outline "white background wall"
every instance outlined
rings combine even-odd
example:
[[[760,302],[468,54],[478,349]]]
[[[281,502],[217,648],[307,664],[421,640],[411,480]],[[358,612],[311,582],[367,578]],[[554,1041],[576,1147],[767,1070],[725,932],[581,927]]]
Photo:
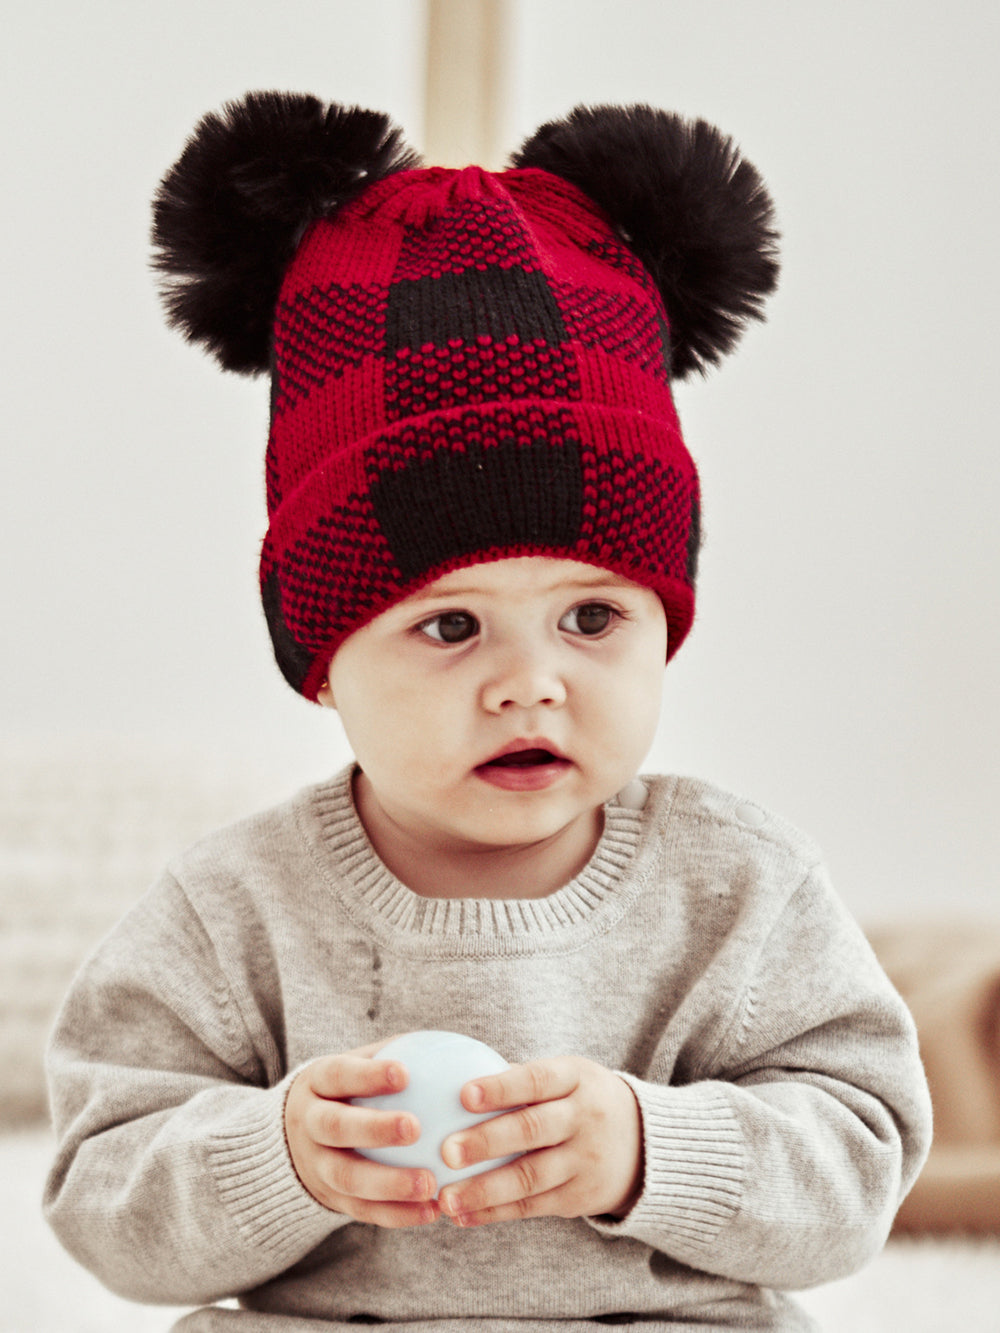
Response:
[[[938,910],[997,913],[1000,706],[997,701],[1000,465],[996,440],[998,265],[997,9],[978,0],[842,0],[836,7],[767,0],[603,4],[595,0],[521,0],[509,116],[510,144],[580,101],[645,101],[712,120],[734,135],[771,184],[784,234],[784,276],[768,320],[712,378],[677,389],[686,436],[702,470],[707,534],[697,629],[667,674],[664,721],[650,766],[702,773],[784,811],[823,843],[843,893],[863,919]],[[227,762],[272,764],[276,792],[323,774],[347,754],[335,720],[295,698],[274,668],[256,594],[256,555],[262,530],[267,386],[226,376],[163,327],[147,267],[148,198],[201,113],[252,87],[282,87],[390,111],[421,146],[422,8],[415,0],[172,1],[32,0],[4,22],[3,123],[4,382],[0,546],[4,575],[0,728],[21,745],[60,752],[125,736],[150,748],[188,744]]]

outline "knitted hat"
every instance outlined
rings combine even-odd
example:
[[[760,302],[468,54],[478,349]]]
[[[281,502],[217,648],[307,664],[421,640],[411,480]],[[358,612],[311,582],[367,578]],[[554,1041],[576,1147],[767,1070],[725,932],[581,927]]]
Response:
[[[513,556],[546,555],[601,566],[656,591],[665,606],[671,656],[692,625],[699,532],[699,479],[678,425],[669,384],[727,353],[777,281],[771,202],[757,173],[715,128],[647,108],[577,108],[566,121],[547,124],[524,144],[507,171],[422,169],[386,116],[279,93],[255,93],[204,118],[155,197],[153,234],[170,322],[211,350],[226,369],[273,377],[266,469],[269,527],[260,558],[260,588],[277,661],[292,687],[314,700],[335,649],[349,634],[421,586],[460,566]]]

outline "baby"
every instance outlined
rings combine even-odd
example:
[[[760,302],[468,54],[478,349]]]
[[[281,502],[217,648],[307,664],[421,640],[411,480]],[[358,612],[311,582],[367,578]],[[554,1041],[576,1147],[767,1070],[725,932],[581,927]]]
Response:
[[[876,1255],[928,1149],[930,1110],[911,1019],[828,880],[814,844],[774,815],[701,781],[639,774],[658,720],[663,670],[692,626],[699,533],[699,482],[673,410],[670,383],[728,352],[777,279],[772,207],[758,174],[717,130],[643,107],[581,109],[531,136],[506,171],[422,169],[385,117],[289,95],[254,94],[203,121],[157,195],[154,234],[172,322],[234,371],[272,374],[261,592],[278,665],[297,692],[339,713],[357,761],[336,777],[204,841],[179,859],[84,965],[61,1012],[48,1057],[58,1152],[46,1189],[46,1213],[66,1247],[112,1288],[135,1300],[200,1306],[177,1329],[282,1333],[384,1323],[399,1333],[462,1330],[580,1333],[598,1327],[805,1330],[813,1325],[784,1292],[844,1276]],[[447,1137],[441,1155],[449,1168],[514,1159],[440,1188],[431,1171],[377,1163],[362,1151],[413,1143],[421,1131],[413,1113],[354,1104],[406,1088],[407,1065],[378,1055],[393,1036],[424,1029],[458,1031],[494,1047],[511,1067],[463,1086],[464,1108],[491,1117]]]

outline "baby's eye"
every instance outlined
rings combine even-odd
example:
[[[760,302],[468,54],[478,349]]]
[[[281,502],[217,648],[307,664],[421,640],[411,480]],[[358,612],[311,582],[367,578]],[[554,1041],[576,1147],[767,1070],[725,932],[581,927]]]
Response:
[[[479,625],[475,618],[467,613],[459,611],[441,613],[423,622],[416,628],[430,638],[445,644],[454,644],[463,642],[478,633]]]
[[[603,603],[589,603],[573,608],[564,615],[559,623],[560,629],[587,636],[596,636],[608,629],[618,614],[613,608]]]

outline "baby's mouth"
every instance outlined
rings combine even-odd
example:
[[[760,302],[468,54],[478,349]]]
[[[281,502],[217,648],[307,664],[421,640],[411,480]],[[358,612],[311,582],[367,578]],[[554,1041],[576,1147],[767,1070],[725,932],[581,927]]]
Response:
[[[526,738],[512,742],[498,753],[476,767],[475,772],[480,779],[499,789],[525,793],[544,790],[556,783],[572,766],[572,762],[558,751],[543,744],[538,745],[530,743],[536,738]]]
[[[528,748],[501,755],[486,762],[482,767],[532,767],[552,763],[565,762],[561,757],[548,750],[539,748]]]

